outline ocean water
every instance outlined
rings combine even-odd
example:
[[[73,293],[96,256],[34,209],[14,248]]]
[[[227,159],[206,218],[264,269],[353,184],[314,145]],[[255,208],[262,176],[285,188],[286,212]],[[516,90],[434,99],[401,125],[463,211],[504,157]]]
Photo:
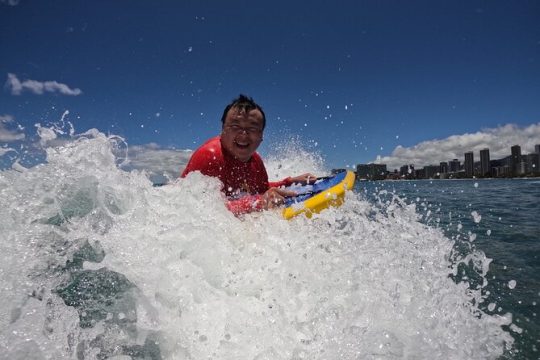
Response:
[[[217,180],[195,174],[155,188],[144,172],[120,170],[115,155],[119,140],[94,130],[78,135],[71,132],[64,141],[43,142],[47,162],[28,169],[18,166],[0,173],[0,359],[460,359],[537,358],[536,346],[537,256],[538,226],[518,216],[538,207],[538,184],[514,183],[532,193],[516,212],[504,201],[502,207],[474,201],[470,193],[489,192],[487,182],[421,183],[359,184],[357,191],[348,193],[344,206],[329,210],[309,220],[300,216],[288,222],[272,211],[235,217],[225,209]],[[325,172],[325,162],[294,144],[266,158],[270,176],[276,178],[302,171]],[[55,139],[55,129],[41,129],[42,138]],[[466,205],[454,203],[457,197],[469,199]],[[491,196],[494,205],[501,199]]]
[[[357,184],[357,190],[362,192],[375,203],[397,196],[405,203],[414,206],[423,223],[443,230],[446,236],[455,241],[455,247],[466,257],[472,249],[483,252],[491,260],[487,276],[477,279],[469,279],[474,286],[488,282],[484,287],[485,299],[481,307],[486,313],[493,314],[509,312],[513,314],[513,325],[510,329],[515,340],[514,349],[508,357],[519,359],[536,359],[540,357],[538,350],[540,343],[540,323],[537,315],[540,298],[540,178],[532,179],[482,179],[460,180],[434,180],[375,182]],[[469,274],[465,271],[459,278],[464,280]]]

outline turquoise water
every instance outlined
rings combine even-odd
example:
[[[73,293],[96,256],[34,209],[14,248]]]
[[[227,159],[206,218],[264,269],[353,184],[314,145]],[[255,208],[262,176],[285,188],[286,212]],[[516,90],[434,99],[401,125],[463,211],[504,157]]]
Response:
[[[395,194],[409,204],[415,204],[416,210],[422,217],[421,221],[432,226],[441,228],[447,236],[456,241],[455,245],[464,256],[473,248],[484,252],[487,257],[492,259],[486,279],[489,283],[484,288],[486,295],[486,301],[481,307],[488,313],[512,313],[514,322],[521,330],[513,331],[513,335],[516,341],[515,350],[508,357],[519,359],[537,359],[539,355],[538,349],[540,342],[540,326],[537,313],[540,300],[540,179],[484,179],[480,180],[442,180],[363,182],[357,184],[357,191],[364,193],[369,200],[376,202],[388,200]]]

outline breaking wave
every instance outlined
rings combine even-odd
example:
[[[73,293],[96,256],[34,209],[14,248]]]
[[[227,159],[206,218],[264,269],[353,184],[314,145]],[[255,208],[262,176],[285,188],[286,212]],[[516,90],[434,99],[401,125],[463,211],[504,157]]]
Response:
[[[45,140],[46,163],[27,169],[7,170],[0,172],[0,222],[2,230],[0,245],[0,345],[5,359],[104,359],[113,357],[139,359],[386,359],[411,358],[468,359],[496,358],[512,347],[513,339],[501,326],[511,324],[511,315],[488,315],[480,309],[490,261],[479,251],[458,255],[454,241],[444,236],[441,230],[422,224],[414,207],[405,205],[397,198],[376,203],[368,202],[360,192],[348,193],[346,202],[341,208],[328,210],[310,219],[299,217],[287,222],[272,211],[236,218],[225,209],[218,181],[195,173],[164,186],[155,188],[143,171],[122,171],[116,156],[119,140],[93,130],[79,135],[71,133],[66,141],[52,145]],[[306,171],[319,172],[326,169],[320,157],[303,152],[295,146],[268,158],[270,178]],[[464,263],[476,272],[481,281],[456,280],[456,272]],[[42,128],[42,137],[50,141],[55,130]]]

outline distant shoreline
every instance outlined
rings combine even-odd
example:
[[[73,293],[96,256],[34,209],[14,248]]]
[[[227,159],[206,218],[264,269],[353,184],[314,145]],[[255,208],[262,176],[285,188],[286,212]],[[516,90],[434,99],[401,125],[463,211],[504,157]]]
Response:
[[[440,179],[436,178],[428,179],[382,179],[378,180],[362,179],[358,178],[357,181],[361,182],[368,181],[393,181],[397,182],[406,181],[459,181],[474,181],[505,180],[523,180],[540,179],[540,177],[536,176],[534,177],[518,177],[506,178],[502,177],[496,178],[498,177],[484,178],[454,178]]]

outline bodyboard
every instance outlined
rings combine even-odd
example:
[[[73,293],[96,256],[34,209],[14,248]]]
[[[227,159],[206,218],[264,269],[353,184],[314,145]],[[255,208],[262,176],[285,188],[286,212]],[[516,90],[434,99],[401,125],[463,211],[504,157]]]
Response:
[[[343,171],[334,175],[322,179],[311,185],[294,185],[285,189],[295,191],[298,196],[286,198],[285,204],[286,208],[282,212],[284,219],[290,219],[300,214],[304,214],[309,218],[315,213],[317,213],[329,207],[336,207],[341,205],[344,201],[345,192],[353,188],[355,181],[355,174],[351,171]]]

